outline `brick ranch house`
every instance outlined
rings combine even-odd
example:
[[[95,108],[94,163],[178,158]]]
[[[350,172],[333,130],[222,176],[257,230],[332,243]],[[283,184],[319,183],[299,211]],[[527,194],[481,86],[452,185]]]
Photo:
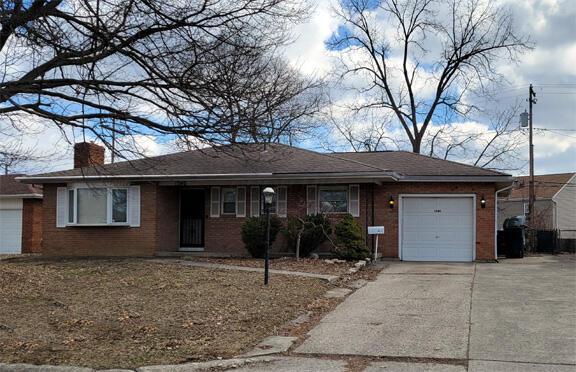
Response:
[[[511,175],[407,152],[320,153],[279,144],[251,144],[228,146],[184,152],[127,162],[104,164],[104,149],[90,142],[75,145],[75,169],[23,177],[21,182],[44,185],[43,220],[43,253],[47,255],[78,256],[149,256],[182,253],[210,256],[247,256],[239,231],[247,217],[260,215],[262,208],[261,189],[271,185],[277,192],[272,212],[285,221],[288,216],[324,213],[336,219],[344,213],[351,213],[366,231],[369,225],[383,225],[386,233],[379,238],[379,252],[383,257],[420,261],[465,261],[495,260],[496,192],[512,184]],[[279,238],[272,249],[277,253],[288,252],[284,239]],[[373,238],[367,236],[367,245],[373,250]]]

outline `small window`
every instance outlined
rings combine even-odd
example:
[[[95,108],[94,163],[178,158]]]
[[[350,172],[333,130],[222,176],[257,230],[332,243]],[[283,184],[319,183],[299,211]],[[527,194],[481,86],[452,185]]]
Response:
[[[127,223],[127,189],[112,189],[112,223]]]
[[[348,186],[336,187],[323,187],[319,188],[318,192],[318,196],[320,211],[322,213],[346,213],[348,210]]]
[[[523,203],[523,209],[524,215],[529,215],[529,203]]]
[[[236,188],[223,188],[222,191],[222,213],[225,214],[236,214]]]

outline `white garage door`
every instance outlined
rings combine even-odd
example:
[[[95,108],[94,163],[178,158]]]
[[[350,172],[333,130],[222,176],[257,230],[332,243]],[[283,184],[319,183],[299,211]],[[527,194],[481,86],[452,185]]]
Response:
[[[402,201],[401,242],[401,259],[407,261],[474,261],[474,235],[475,225],[474,202],[473,197],[410,197],[403,196]]]
[[[22,227],[22,201],[21,200],[0,200],[0,254],[13,253],[21,253]]]

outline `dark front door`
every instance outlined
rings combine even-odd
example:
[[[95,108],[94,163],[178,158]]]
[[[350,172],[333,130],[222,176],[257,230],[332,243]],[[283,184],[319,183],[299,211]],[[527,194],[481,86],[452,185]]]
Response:
[[[184,248],[189,247],[203,247],[204,243],[204,220],[205,194],[204,190],[194,189],[181,191],[180,222],[180,246]]]

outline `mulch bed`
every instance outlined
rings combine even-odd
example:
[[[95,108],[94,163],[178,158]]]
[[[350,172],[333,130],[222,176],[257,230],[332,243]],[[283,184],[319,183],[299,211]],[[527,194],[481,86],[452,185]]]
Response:
[[[162,265],[135,259],[53,260],[38,258],[0,260],[0,362],[87,366],[95,368],[125,368],[157,364],[173,364],[193,361],[232,357],[250,349],[265,337],[281,332],[286,323],[314,304],[331,286],[323,280],[291,276],[274,275],[269,287],[262,286],[262,275],[258,273],[224,270],[212,270],[181,265]]]
[[[301,258],[299,261],[292,257],[284,257],[280,258],[275,258],[270,260],[270,268],[278,270],[296,271],[312,273],[338,276],[346,274],[350,268],[354,267],[354,262],[336,263],[329,263],[322,259]],[[264,259],[240,258],[205,258],[195,257],[190,260],[230,265],[248,267],[255,267],[264,268]]]

